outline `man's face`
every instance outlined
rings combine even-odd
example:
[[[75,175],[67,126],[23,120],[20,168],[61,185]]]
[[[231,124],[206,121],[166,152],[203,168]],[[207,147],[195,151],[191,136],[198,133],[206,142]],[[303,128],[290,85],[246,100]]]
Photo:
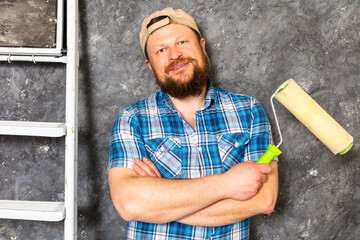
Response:
[[[149,36],[147,43],[147,51],[149,60],[145,61],[148,67],[153,71],[156,81],[163,91],[176,98],[185,98],[189,96],[198,96],[207,84],[210,67],[209,61],[205,51],[205,40],[201,39],[200,44],[195,34],[189,27],[178,24],[171,24],[160,29],[156,30],[153,34]]]

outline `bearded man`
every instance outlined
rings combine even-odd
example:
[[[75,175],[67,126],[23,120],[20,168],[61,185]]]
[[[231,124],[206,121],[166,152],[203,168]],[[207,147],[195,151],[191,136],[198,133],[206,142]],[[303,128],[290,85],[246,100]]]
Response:
[[[273,161],[269,164],[255,164],[272,142],[269,122],[262,107],[254,98],[217,89],[209,82],[210,64],[205,48],[205,42],[193,18],[182,10],[167,8],[152,14],[144,20],[140,34],[140,43],[146,59],[145,63],[152,71],[161,90],[148,98],[132,105],[121,112],[114,125],[111,136],[108,177],[113,204],[121,217],[128,222],[127,239],[249,239],[249,217],[259,214],[269,214],[273,211],[277,199],[278,185],[278,175],[277,162]]]

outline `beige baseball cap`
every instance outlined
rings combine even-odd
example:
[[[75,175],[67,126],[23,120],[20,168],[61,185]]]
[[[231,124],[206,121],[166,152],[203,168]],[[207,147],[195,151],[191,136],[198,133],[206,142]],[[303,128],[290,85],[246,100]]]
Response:
[[[172,8],[165,8],[165,9],[153,13],[147,18],[143,21],[141,31],[139,35],[140,39],[141,47],[144,54],[146,57],[145,50],[145,46],[148,38],[150,34],[151,34],[158,29],[172,23],[175,23],[185,25],[191,28],[197,32],[198,32],[201,37],[201,34],[193,18],[188,14],[182,10],[180,9],[175,10]],[[161,16],[165,16],[167,17],[163,19],[149,26],[150,27],[147,26],[151,21],[153,19]]]

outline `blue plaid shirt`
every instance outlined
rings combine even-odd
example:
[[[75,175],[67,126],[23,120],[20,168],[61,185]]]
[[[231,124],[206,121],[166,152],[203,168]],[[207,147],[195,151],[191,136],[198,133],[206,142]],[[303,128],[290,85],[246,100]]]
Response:
[[[195,113],[195,130],[186,122],[175,108],[167,94],[161,91],[152,96],[129,107],[121,112],[114,125],[111,136],[109,168],[118,167],[133,168],[134,158],[141,159],[145,157],[152,160],[160,172],[163,178],[174,179],[190,179],[223,173],[238,163],[250,160],[257,161],[266,150],[269,144],[273,144],[268,120],[262,107],[255,99],[247,96],[239,95],[217,89],[210,85],[203,108]],[[249,219],[231,225],[219,227],[200,227],[187,225],[176,222],[172,222],[165,224],[152,224],[140,222],[128,222],[128,239],[235,239],[249,239]]]

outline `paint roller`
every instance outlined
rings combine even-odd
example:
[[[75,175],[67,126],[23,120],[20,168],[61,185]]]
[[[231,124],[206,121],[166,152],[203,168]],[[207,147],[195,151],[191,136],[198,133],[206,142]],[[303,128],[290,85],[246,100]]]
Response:
[[[328,148],[336,155],[337,154],[343,155],[350,150],[353,145],[353,137],[347,132],[315,101],[292,79],[289,79],[280,86],[270,98],[271,104],[280,138],[278,146],[270,145],[265,153],[256,163],[270,163],[273,159],[275,157],[281,154],[281,152],[278,148],[282,142],[282,138],[280,129],[273,102],[274,97],[298,119],[302,123]]]

